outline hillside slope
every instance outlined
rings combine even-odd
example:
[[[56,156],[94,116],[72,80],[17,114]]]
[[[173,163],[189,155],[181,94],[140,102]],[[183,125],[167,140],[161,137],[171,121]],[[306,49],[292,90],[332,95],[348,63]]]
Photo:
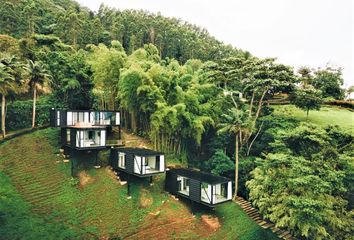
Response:
[[[164,176],[154,178],[155,185],[150,186],[147,181],[133,181],[132,186],[132,199],[127,199],[126,186],[121,186],[115,178],[114,174],[107,168],[96,170],[89,168],[79,173],[81,182],[70,178],[70,163],[64,163],[59,155],[58,138],[58,130],[46,129],[18,137],[0,145],[0,171],[6,174],[19,193],[29,205],[28,217],[42,218],[48,224],[42,225],[44,232],[53,233],[48,231],[49,227],[58,226],[51,236],[47,235],[43,238],[65,239],[69,236],[81,239],[107,239],[111,238],[122,239],[202,239],[208,238],[215,239],[225,238],[230,239],[277,239],[269,230],[263,230],[247,217],[236,204],[230,203],[219,207],[214,211],[200,210],[195,217],[191,214],[188,202],[176,201],[163,191]],[[222,226],[217,232],[213,232],[204,225],[199,217],[205,213],[218,216]],[[14,236],[9,227],[4,236]],[[26,239],[36,239],[27,230]],[[75,233],[64,234],[71,231]]]

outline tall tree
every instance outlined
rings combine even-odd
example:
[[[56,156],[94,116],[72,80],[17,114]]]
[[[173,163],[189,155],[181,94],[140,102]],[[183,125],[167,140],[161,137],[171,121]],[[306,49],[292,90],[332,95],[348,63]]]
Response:
[[[239,152],[240,144],[243,140],[244,136],[241,131],[245,131],[248,127],[248,120],[249,120],[248,116],[245,111],[239,108],[239,105],[234,98],[231,92],[230,96],[232,99],[234,106],[233,108],[229,109],[229,110],[228,114],[223,114],[223,116],[225,120],[224,122],[220,124],[220,127],[219,132],[227,132],[235,136],[235,186],[234,199],[236,199],[238,193],[239,167]]]
[[[340,87],[342,87],[344,81],[342,75],[342,69],[340,68],[334,68],[328,67],[325,69],[320,69],[314,72],[314,77],[312,83],[313,86],[317,89],[322,91],[322,96],[325,98],[343,99],[344,97],[344,90]]]
[[[116,41],[112,41],[111,44],[112,46],[109,48],[103,44],[99,44],[98,46],[90,45],[91,51],[87,58],[87,61],[91,67],[93,71],[93,81],[95,85],[94,93],[99,94],[98,97],[102,98],[102,108],[112,110],[117,108],[116,101],[118,88],[118,84],[120,77],[120,73],[126,61],[126,54],[120,42]]]
[[[297,89],[291,99],[293,104],[297,107],[306,111],[306,120],[308,120],[309,111],[312,110],[320,110],[321,106],[322,101],[323,103],[322,97],[322,93],[320,90],[316,90],[315,88],[310,85],[309,85],[305,88],[301,88]]]
[[[19,76],[20,72],[20,66],[16,60],[14,56],[1,56],[0,61],[0,93],[2,97],[1,104],[1,125],[2,135],[4,139],[6,135],[6,96],[13,92],[17,93],[20,89],[20,82],[17,80],[20,80],[16,77]]]
[[[298,72],[299,75],[300,73],[300,80],[303,86],[304,87],[308,87],[306,86],[312,83],[313,75],[312,77],[312,72],[310,68],[306,66],[302,66],[304,67],[300,67],[297,72]]]
[[[33,102],[32,123],[32,128],[34,128],[35,127],[36,109],[37,91],[40,89],[46,91],[48,91],[50,82],[51,82],[51,76],[46,68],[46,66],[40,61],[35,61],[29,60],[26,68],[28,76],[29,85],[33,92]]]

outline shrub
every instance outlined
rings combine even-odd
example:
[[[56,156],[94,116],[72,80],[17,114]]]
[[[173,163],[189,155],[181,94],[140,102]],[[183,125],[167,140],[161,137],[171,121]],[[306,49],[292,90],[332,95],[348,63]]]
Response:
[[[6,128],[8,131],[22,129],[31,127],[32,119],[32,114],[33,100],[27,100],[23,101],[17,101],[11,102],[7,105],[6,122]],[[36,126],[43,126],[49,123],[49,112],[51,105],[46,98],[42,98],[37,102],[36,111]]]

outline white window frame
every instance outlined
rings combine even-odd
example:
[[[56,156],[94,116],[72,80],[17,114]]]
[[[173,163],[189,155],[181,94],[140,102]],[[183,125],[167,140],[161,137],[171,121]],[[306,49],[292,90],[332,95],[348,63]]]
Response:
[[[125,169],[126,167],[126,154],[124,153],[119,152],[118,155],[118,167],[121,168]]]

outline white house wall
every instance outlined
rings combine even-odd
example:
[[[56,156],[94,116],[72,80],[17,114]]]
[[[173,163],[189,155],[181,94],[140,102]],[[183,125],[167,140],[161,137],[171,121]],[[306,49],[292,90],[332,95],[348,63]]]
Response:
[[[212,187],[209,183],[207,188],[205,188],[201,187],[201,199],[203,202],[212,203],[210,202],[212,199],[211,193]]]
[[[142,157],[141,161],[142,163],[141,175],[142,174],[146,174],[146,166],[145,168],[146,162],[146,157]]]
[[[139,156],[135,156],[134,159],[134,173],[141,174],[140,170],[142,166],[141,165],[141,157]]]
[[[106,131],[105,130],[101,130],[101,134],[100,138],[101,136],[100,142],[101,140],[101,144],[99,145],[104,146],[106,145]]]
[[[56,126],[60,126],[60,111],[58,111],[60,110],[56,111]]]
[[[227,195],[227,199],[230,200],[231,200],[232,196],[232,182],[230,181],[228,182]]]
[[[159,168],[160,166],[160,171],[164,171],[165,169],[165,162],[164,155],[160,155],[160,164]]]
[[[120,112],[116,112],[116,123],[114,124],[119,125],[120,125]]]
[[[216,185],[211,186],[213,187],[213,192],[214,194],[212,196],[212,203],[216,203],[216,195],[215,195],[217,188],[216,190]],[[208,187],[209,189],[209,186]]]

